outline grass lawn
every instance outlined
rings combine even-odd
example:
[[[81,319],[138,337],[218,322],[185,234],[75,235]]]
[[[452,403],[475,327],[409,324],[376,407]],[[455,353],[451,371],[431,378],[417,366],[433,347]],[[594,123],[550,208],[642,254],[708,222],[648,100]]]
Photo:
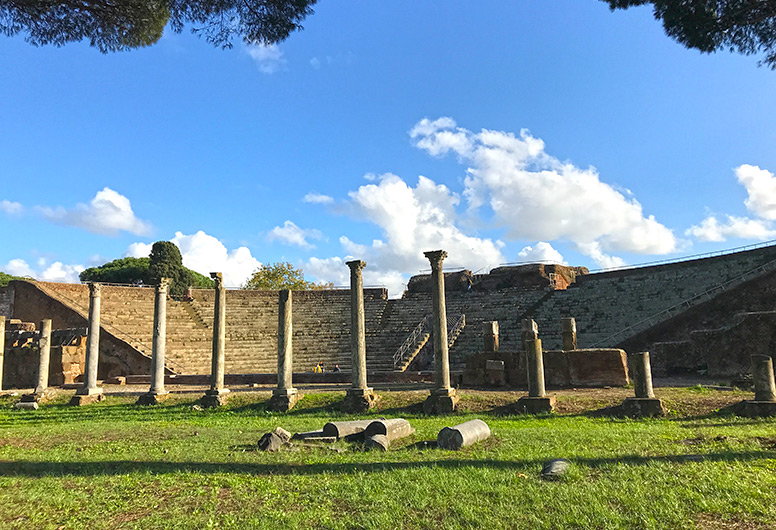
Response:
[[[696,387],[656,390],[672,411],[667,419],[627,420],[594,416],[588,412],[620,401],[630,390],[558,392],[559,414],[543,417],[504,415],[504,406],[515,401],[521,393],[462,391],[461,412],[445,417],[425,417],[418,407],[426,392],[383,392],[380,407],[371,416],[409,418],[417,433],[386,453],[364,452],[346,441],[324,447],[300,447],[276,453],[257,452],[255,443],[263,433],[280,426],[292,432],[316,430],[331,419],[352,419],[336,411],[343,392],[309,393],[288,415],[267,412],[268,392],[236,392],[224,409],[199,411],[191,408],[199,394],[176,394],[161,406],[135,407],[132,395],[112,395],[104,402],[79,408],[65,406],[72,392],[64,392],[37,411],[13,411],[14,396],[0,396],[0,528],[62,529],[79,528],[383,528],[641,528],[776,528],[776,419],[751,420],[713,411],[752,394]],[[419,448],[419,441],[434,440],[439,429],[474,418],[486,420],[493,433],[489,440],[458,452]],[[564,481],[548,482],[540,479],[542,463],[552,458],[568,458],[573,466]]]

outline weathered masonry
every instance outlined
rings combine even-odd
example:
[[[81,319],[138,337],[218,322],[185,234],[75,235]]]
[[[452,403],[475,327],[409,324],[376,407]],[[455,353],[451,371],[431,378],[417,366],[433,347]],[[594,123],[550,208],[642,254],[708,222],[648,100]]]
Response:
[[[776,348],[776,245],[668,264],[589,274],[586,269],[538,264],[500,267],[481,275],[464,271],[444,274],[449,369],[460,372],[469,356],[482,352],[483,322],[498,322],[498,340],[502,351],[522,351],[521,324],[525,318],[537,322],[545,350],[561,350],[570,325],[564,318],[573,318],[578,349],[621,348],[629,352],[650,351],[653,375],[706,372],[710,375],[733,375],[749,371],[750,355],[772,355]],[[364,332],[368,372],[433,369],[431,276],[413,276],[401,299],[388,299],[385,289],[363,289]],[[99,379],[122,375],[151,373],[155,288],[102,285],[101,300]],[[293,372],[306,372],[321,361],[328,369],[337,363],[344,372],[352,369],[351,293],[347,290],[293,292]],[[226,292],[225,373],[276,373],[278,345],[278,292],[230,290]],[[191,300],[167,300],[165,373],[211,374],[215,293],[211,290],[194,290]],[[86,328],[90,293],[87,285],[15,281],[0,290],[0,312],[9,321],[37,322],[51,318],[54,331]],[[6,348],[15,342],[8,336]]]

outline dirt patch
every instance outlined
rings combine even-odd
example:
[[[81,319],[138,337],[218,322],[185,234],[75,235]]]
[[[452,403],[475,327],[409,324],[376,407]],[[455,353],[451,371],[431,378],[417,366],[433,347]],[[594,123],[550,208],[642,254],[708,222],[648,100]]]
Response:
[[[695,527],[700,530],[759,530],[772,529],[774,526],[737,518],[723,519],[721,516],[713,514],[698,514],[694,519]]]

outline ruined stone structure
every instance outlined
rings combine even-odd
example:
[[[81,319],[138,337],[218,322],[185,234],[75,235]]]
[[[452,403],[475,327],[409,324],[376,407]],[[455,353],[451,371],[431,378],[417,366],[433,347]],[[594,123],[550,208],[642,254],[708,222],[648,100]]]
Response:
[[[776,348],[776,312],[772,302],[776,293],[776,245],[739,252],[661,265],[590,274],[583,268],[542,265],[504,266],[481,275],[463,271],[444,275],[450,371],[462,371],[469,357],[483,352],[482,323],[498,321],[499,353],[523,351],[521,322],[528,317],[537,322],[545,348],[546,385],[553,387],[553,352],[563,348],[562,318],[574,318],[578,351],[620,348],[630,352],[650,350],[654,375],[697,373],[722,376],[749,372],[750,355],[772,355]],[[389,300],[384,289],[363,289],[366,362],[368,372],[423,368],[431,369],[433,356],[431,276],[422,275],[412,278],[402,298]],[[98,378],[150,373],[153,335],[154,289],[146,287],[102,286]],[[349,290],[294,292],[293,372],[311,371],[315,363],[338,364],[346,373],[352,369],[351,328],[351,296]],[[276,291],[225,291],[224,371],[228,374],[277,372],[278,305]],[[211,374],[215,294],[213,290],[194,290],[191,300],[167,300],[166,373]],[[51,317],[54,331],[87,326],[89,294],[87,285],[16,281],[0,291],[0,314],[32,323]],[[566,323],[565,334],[570,340],[571,325]],[[508,360],[504,359],[507,379],[510,371]],[[562,361],[574,366],[569,354]]]

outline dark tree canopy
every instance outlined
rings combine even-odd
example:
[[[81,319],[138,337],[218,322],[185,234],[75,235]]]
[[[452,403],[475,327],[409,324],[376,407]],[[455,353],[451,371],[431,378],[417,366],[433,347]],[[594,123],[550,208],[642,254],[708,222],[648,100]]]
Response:
[[[291,264],[287,262],[280,262],[263,264],[256,270],[248,281],[243,285],[243,289],[266,290],[279,290],[283,289],[300,290],[320,290],[333,288],[333,284],[329,283],[319,283],[309,282],[305,280],[303,270],[296,268]]]
[[[112,283],[147,285],[154,285],[161,276],[171,278],[170,293],[175,296],[182,296],[189,286],[201,288],[214,288],[214,283],[211,279],[204,276],[183,266],[179,249],[173,243],[164,241],[153,244],[151,258],[123,258],[111,261],[98,267],[87,268],[78,276],[82,282],[90,281]]]
[[[317,0],[154,0],[147,1],[127,0],[0,0],[0,33],[11,36],[21,33],[26,35],[27,41],[35,45],[53,44],[59,46],[72,42],[86,40],[103,52],[121,51],[154,44],[160,39],[166,27],[178,32],[189,24],[195,34],[204,35],[208,42],[218,47],[231,48],[236,38],[248,44],[269,44],[284,40],[295,30],[302,29],[301,22],[313,13],[312,6]]]
[[[765,53],[762,63],[776,70],[776,0],[602,0],[609,4],[612,10],[622,8],[651,4],[655,18],[662,21],[666,34],[689,48],[694,48],[707,53],[726,49],[747,55]]]
[[[4,272],[0,272],[0,287],[3,287],[7,285],[10,281],[15,280],[30,279],[11,275]]]

